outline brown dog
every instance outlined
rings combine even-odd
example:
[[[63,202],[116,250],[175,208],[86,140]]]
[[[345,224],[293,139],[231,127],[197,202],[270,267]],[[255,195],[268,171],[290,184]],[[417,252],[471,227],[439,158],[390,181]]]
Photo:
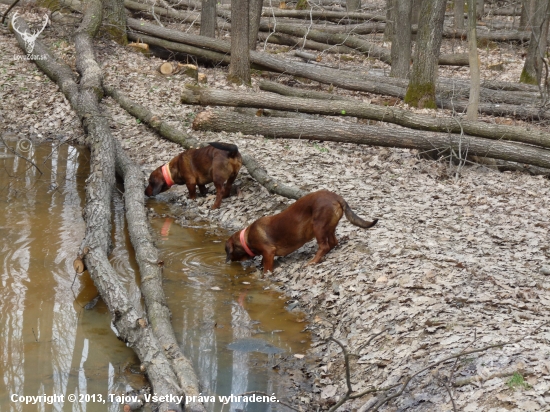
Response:
[[[257,255],[263,256],[264,273],[273,270],[274,257],[287,255],[296,250],[315,237],[318,244],[318,250],[315,256],[308,264],[318,263],[326,253],[336,246],[338,242],[335,235],[335,229],[343,214],[353,224],[362,228],[369,228],[377,224],[377,219],[372,222],[365,221],[355,214],[344,199],[335,193],[325,190],[321,190],[302,197],[281,213],[271,216],[262,217],[243,230],[232,235],[226,242],[225,246],[227,261],[241,261],[249,259]]]
[[[152,172],[149,178],[149,183],[145,191],[145,196],[154,196],[169,189],[174,184],[185,184],[189,191],[189,199],[196,199],[196,186],[198,185],[201,195],[207,195],[206,184],[213,182],[216,189],[216,199],[211,209],[217,209],[221,204],[222,198],[228,197],[233,183],[242,165],[242,159],[236,144],[214,143],[199,149],[190,149],[183,152],[164,165]]]

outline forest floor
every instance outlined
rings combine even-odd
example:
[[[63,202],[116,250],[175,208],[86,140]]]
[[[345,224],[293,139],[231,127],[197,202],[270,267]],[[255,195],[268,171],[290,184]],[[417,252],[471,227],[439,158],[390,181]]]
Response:
[[[550,328],[544,327],[531,337],[527,336],[548,319],[550,304],[550,280],[540,269],[549,264],[550,179],[513,172],[501,173],[482,166],[421,159],[418,151],[310,141],[275,139],[229,133],[208,133],[191,131],[192,119],[203,108],[180,105],[179,95],[190,80],[181,74],[165,77],[156,70],[163,60],[138,53],[101,38],[96,43],[97,56],[108,83],[198,140],[232,142],[261,162],[273,178],[308,191],[327,189],[341,194],[355,212],[366,219],[381,219],[373,229],[361,230],[342,218],[337,230],[338,245],[319,265],[305,266],[317,248],[314,241],[288,256],[277,260],[275,272],[266,276],[276,288],[289,296],[308,317],[315,342],[306,357],[304,374],[312,380],[313,392],[304,392],[290,400],[306,411],[333,404],[346,390],[342,350],[324,340],[332,335],[357,356],[351,358],[351,379],[354,391],[390,386],[432,363],[464,350],[525,339],[445,363],[415,377],[405,392],[382,411],[453,411],[447,387],[450,374],[454,383],[474,376],[470,384],[450,388],[457,408],[462,411],[550,411]],[[0,122],[5,132],[34,140],[82,141],[83,133],[75,113],[55,85],[31,63],[20,59],[24,55],[6,27],[0,27]],[[158,198],[177,204],[213,225],[239,230],[262,216],[277,213],[293,202],[269,193],[242,168],[236,183],[242,194],[224,200],[220,209],[212,211],[213,187],[207,197],[188,201],[185,187],[176,187]],[[105,99],[103,106],[114,133],[132,158],[148,173],[182,151],[178,145],[164,140],[124,111],[112,99]],[[519,46],[503,44],[479,50],[483,79],[518,80],[523,63]],[[388,66],[359,55],[331,55],[322,63],[358,71],[389,72]],[[54,26],[43,34],[54,53],[74,68],[75,49],[66,36],[69,27]],[[227,67],[199,68],[208,77],[207,87],[246,90],[226,82]],[[262,75],[287,84],[327,91],[328,86],[294,80],[287,76],[254,72],[253,89]],[[468,67],[454,68],[440,68],[440,75],[469,78]],[[372,394],[345,404],[340,410],[362,410]],[[444,40],[443,51],[466,52],[465,42]],[[367,102],[376,97],[337,89],[332,92]],[[267,45],[267,50],[291,57],[287,48]],[[505,72],[488,70],[488,65],[504,61]],[[26,13],[25,18],[39,20],[43,14]],[[357,122],[354,118],[331,118],[336,122]],[[384,333],[365,346],[371,336],[386,329]],[[422,110],[437,117],[442,112]],[[369,37],[381,42],[381,34]]]

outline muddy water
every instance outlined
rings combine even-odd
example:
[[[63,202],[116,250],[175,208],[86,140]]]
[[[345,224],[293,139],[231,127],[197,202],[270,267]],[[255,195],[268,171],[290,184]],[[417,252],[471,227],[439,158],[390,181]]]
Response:
[[[101,301],[90,311],[82,308],[98,294],[87,273],[74,279],[72,263],[84,233],[81,211],[84,200],[83,187],[88,170],[87,151],[65,145],[17,146],[7,143],[35,163],[36,167],[13,154],[10,149],[0,145],[0,411],[120,411],[118,404],[56,402],[52,405],[25,405],[11,401],[12,395],[102,395],[104,400],[109,394],[120,393],[145,385],[143,377],[136,373],[138,361],[131,350],[118,340],[111,329],[109,312]],[[286,311],[283,297],[263,288],[267,286],[238,264],[228,265],[224,263],[223,241],[228,234],[217,229],[203,226],[183,228],[168,218],[155,218],[152,222],[165,265],[165,289],[173,316],[173,324],[185,354],[192,358],[203,386],[203,394],[214,395],[238,394],[255,390],[284,395],[281,379],[271,366],[279,361],[278,348],[288,353],[303,353],[307,348],[309,336],[301,332],[305,326],[300,316]],[[111,260],[135,304],[141,304],[136,265],[129,244],[121,194],[116,192],[114,202],[113,239],[115,247]],[[222,411],[266,411],[274,405],[234,403]],[[152,200],[149,205],[162,214],[169,211],[164,204]],[[221,404],[208,404],[209,410],[222,412]]]

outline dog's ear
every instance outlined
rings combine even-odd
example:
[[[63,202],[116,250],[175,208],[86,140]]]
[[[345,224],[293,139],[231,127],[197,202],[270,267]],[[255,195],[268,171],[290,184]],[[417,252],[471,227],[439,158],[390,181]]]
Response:
[[[225,248],[226,254],[226,263],[230,262],[233,255],[234,247],[233,241],[231,236],[226,242]]]

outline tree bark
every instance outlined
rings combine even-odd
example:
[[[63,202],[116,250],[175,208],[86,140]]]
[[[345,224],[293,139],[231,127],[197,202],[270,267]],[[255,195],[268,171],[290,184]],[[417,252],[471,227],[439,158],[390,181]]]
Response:
[[[348,13],[358,11],[361,7],[361,0],[346,0],[346,9]]]
[[[124,5],[124,0],[104,0],[103,6],[104,10],[105,22],[103,29],[116,43],[123,45],[128,45],[128,40],[126,30],[126,11]]]
[[[396,21],[399,21],[399,25],[400,29],[395,32],[391,47],[391,68],[390,75],[391,77],[408,78],[411,60],[411,19],[412,5],[410,0],[394,0],[395,11],[394,13]]]
[[[108,261],[108,255],[111,243],[110,218],[110,198],[114,182],[114,171],[115,148],[104,114],[100,111],[98,103],[102,95],[101,80],[102,75],[93,53],[91,38],[95,33],[101,22],[101,3],[96,1],[89,1],[81,26],[75,34],[75,44],[77,60],[77,69],[81,75],[80,86],[74,82],[72,70],[68,66],[58,63],[48,49],[38,40],[35,45],[35,52],[43,58],[34,62],[38,67],[52,79],[60,88],[81,120],[88,135],[87,141],[91,151],[91,169],[86,188],[86,206],[84,212],[86,223],[85,237],[81,247],[81,252],[95,284],[108,307],[119,338],[135,351],[146,370],[154,392],[160,395],[183,395],[183,390],[177,385],[178,380],[156,337],[147,322],[137,309],[129,301],[125,289],[118,280],[118,276]],[[157,406],[160,411],[174,410],[181,411],[181,406],[163,402]],[[205,411],[201,404],[191,409],[197,411]],[[20,46],[24,47],[24,41],[16,34]],[[24,26],[23,19],[18,19],[18,25]],[[138,192],[142,196],[143,184]]]
[[[420,12],[423,0],[411,0],[412,2],[412,7],[411,24],[413,25],[417,25],[419,21],[420,17]]]
[[[464,10],[465,0],[454,0],[454,28],[457,30],[463,30],[464,28]]]
[[[106,88],[106,92],[118,102],[120,106],[133,116],[145,123],[158,132],[161,136],[186,148],[194,148],[208,145],[206,143],[202,143],[167,123],[144,107],[134,102],[122,93],[110,88]],[[253,178],[271,193],[294,199],[298,199],[307,193],[295,187],[286,185],[270,177],[264,168],[262,168],[256,159],[246,153],[241,151],[243,163]]]
[[[437,63],[439,58],[445,12],[446,0],[436,0],[432,1],[424,1],[422,4],[421,14],[413,63],[409,85],[405,97],[405,102],[414,107],[425,108],[436,108],[435,91],[435,84],[437,76]]]
[[[249,40],[249,5],[248,0],[232,0],[231,5],[232,26],[231,37],[231,54],[228,79],[233,82],[238,83],[250,84],[251,80],[250,67]]]
[[[536,6],[535,13],[532,20],[532,30],[531,37],[523,70],[520,76],[520,82],[530,84],[539,85],[541,80],[543,67],[543,58],[546,52],[547,38],[548,34],[549,16],[549,0],[536,0]]]
[[[201,16],[200,35],[214,38],[216,29],[217,18],[216,7],[216,0],[202,0],[201,7]]]
[[[263,6],[263,0],[251,0],[249,4],[249,46],[250,50],[256,50],[257,43],[260,23]]]
[[[522,6],[519,26],[518,30],[523,31],[527,31],[532,29],[532,25],[531,23],[534,16],[535,8],[535,0],[522,0]]]
[[[420,134],[412,129],[394,128],[387,128],[347,123],[338,123],[328,120],[317,120],[276,118],[272,117],[249,117],[230,112],[218,110],[209,110],[198,114],[193,123],[193,129],[207,131],[241,132],[246,135],[261,135],[272,138],[301,139],[307,139],[389,147],[409,148],[427,151],[446,152],[450,150],[463,159],[468,155],[473,155],[510,161],[542,167],[550,169],[550,151],[548,150],[511,142],[501,142],[497,145],[491,140],[463,135],[444,133],[427,132]]]
[[[478,112],[480,92],[480,77],[479,60],[477,48],[476,27],[476,0],[468,0],[468,45],[469,51],[470,73],[471,84],[469,96],[469,103],[466,116],[467,120],[477,120],[478,116]]]
[[[465,134],[496,140],[507,140],[550,148],[550,133],[526,129],[519,127],[493,124],[456,118],[433,117],[428,115],[417,114],[406,110],[393,107],[378,106],[349,99],[343,100],[335,100],[331,94],[316,92],[315,99],[300,97],[288,97],[267,93],[251,93],[194,87],[184,91],[181,97],[181,104],[197,104],[205,106],[229,106],[262,108],[331,116],[343,116],[363,118],[397,124],[408,128],[432,131]],[[262,89],[274,87],[271,82],[263,82],[259,85]],[[275,88],[280,91],[286,91],[291,88],[280,85]],[[324,95],[331,100],[323,99]]]
[[[397,0],[386,0],[386,24],[384,34],[384,41],[393,41],[394,36],[396,31],[396,6]]]

